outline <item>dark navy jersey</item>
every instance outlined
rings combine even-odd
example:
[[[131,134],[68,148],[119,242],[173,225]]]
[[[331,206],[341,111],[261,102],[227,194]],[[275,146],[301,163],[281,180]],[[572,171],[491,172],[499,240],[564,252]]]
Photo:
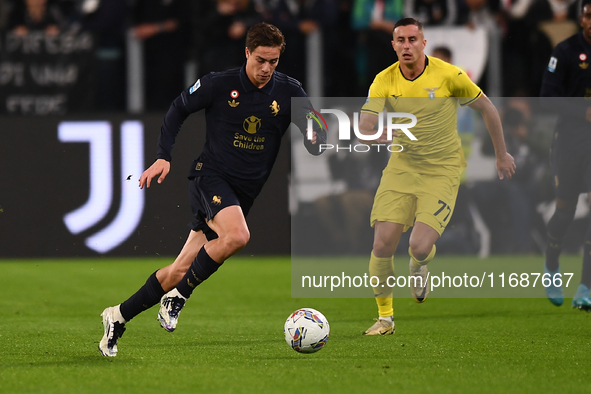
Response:
[[[585,114],[587,109],[591,104],[591,45],[584,39],[583,33],[579,33],[558,44],[553,52],[544,75],[540,95],[542,97],[564,97],[573,98],[568,100],[550,99],[544,101],[545,105],[560,115],[556,129],[555,144],[578,150],[591,149],[591,123],[585,121]]]
[[[181,125],[190,114],[204,109],[206,118],[206,141],[202,153],[193,163],[190,172],[190,178],[203,175],[219,175],[226,179],[236,191],[252,198],[257,196],[268,177],[277,156],[282,138],[292,121],[291,106],[291,97],[307,97],[300,83],[296,80],[276,71],[269,82],[262,88],[255,87],[249,79],[244,67],[223,72],[213,72],[201,78],[174,100],[164,120],[159,138],[157,157],[170,161],[172,148]],[[301,114],[294,114],[294,122],[304,135],[307,123],[306,114],[303,110]],[[320,132],[318,144],[314,145],[304,138],[305,147],[313,154],[319,154],[319,146],[325,139],[325,133]]]

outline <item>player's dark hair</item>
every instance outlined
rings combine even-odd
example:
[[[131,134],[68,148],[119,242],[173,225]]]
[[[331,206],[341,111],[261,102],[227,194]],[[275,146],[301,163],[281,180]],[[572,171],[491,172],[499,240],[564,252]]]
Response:
[[[281,31],[275,26],[265,22],[261,22],[251,27],[247,33],[246,42],[246,46],[252,53],[258,46],[271,47],[279,47],[282,54],[285,48],[285,40]]]
[[[591,0],[581,0],[580,3],[580,8],[581,15],[584,11],[584,7],[587,5],[591,5]]]
[[[408,18],[403,18],[397,21],[395,25],[392,33],[394,33],[394,31],[397,27],[402,26],[406,26],[413,25],[417,26],[420,32],[423,32],[423,26],[421,22],[413,18],[407,17]]]
[[[448,46],[435,46],[437,47],[433,48],[432,53],[438,52],[448,59],[452,59],[452,53]]]

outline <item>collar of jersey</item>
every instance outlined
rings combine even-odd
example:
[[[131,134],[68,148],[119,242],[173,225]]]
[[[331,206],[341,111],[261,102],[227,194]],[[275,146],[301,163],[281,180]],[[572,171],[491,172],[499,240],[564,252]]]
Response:
[[[416,80],[426,71],[427,67],[429,64],[429,57],[425,55],[425,67],[423,71],[418,76],[411,80],[406,77],[402,71],[402,70],[400,67],[399,70],[400,72],[404,79],[405,79],[412,82]]]
[[[240,78],[243,88],[248,92],[252,91],[257,90],[270,95],[274,87],[275,79],[275,73],[273,72],[269,82],[262,88],[258,88],[252,84],[246,73],[245,67],[246,65],[245,63],[241,68],[240,74]]]

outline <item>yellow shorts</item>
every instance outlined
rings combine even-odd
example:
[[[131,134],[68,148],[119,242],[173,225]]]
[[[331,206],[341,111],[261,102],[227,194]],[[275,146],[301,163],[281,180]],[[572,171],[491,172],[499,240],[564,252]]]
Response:
[[[375,196],[371,216],[371,226],[373,227],[377,221],[382,221],[403,224],[405,232],[417,221],[427,224],[434,229],[441,235],[449,222],[454,209],[460,182],[460,176],[446,175],[430,175],[411,173],[397,173],[385,169]]]

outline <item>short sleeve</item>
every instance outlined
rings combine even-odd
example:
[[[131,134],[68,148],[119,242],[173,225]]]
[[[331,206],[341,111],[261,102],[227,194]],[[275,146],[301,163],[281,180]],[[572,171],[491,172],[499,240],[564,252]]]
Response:
[[[386,99],[388,96],[388,92],[385,84],[382,77],[381,79],[379,75],[377,75],[370,87],[366,101],[361,110],[363,112],[377,114],[382,112],[385,106]]]
[[[469,77],[466,72],[455,66],[455,70],[451,77],[452,92],[452,96],[460,99],[459,102],[461,106],[469,105],[478,99],[482,95],[482,91]]]

